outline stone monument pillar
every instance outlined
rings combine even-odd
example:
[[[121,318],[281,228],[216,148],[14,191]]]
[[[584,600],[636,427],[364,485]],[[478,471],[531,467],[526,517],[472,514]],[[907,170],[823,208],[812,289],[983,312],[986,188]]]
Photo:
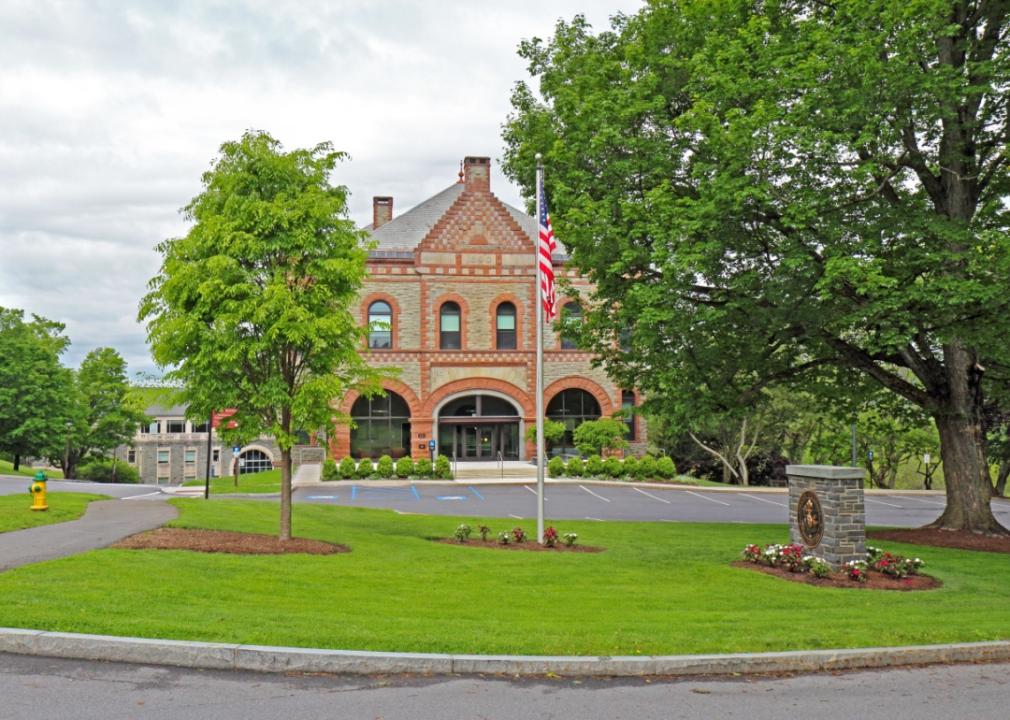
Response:
[[[822,558],[836,570],[851,560],[866,560],[865,537],[864,471],[858,468],[817,465],[789,465],[786,469],[789,487],[789,513],[791,542],[805,546],[807,553]]]

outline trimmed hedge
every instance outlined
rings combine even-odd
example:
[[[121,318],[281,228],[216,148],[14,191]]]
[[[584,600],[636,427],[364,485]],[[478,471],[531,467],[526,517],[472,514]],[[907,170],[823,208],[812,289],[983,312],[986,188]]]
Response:
[[[622,459],[615,457],[602,458],[594,454],[585,460],[579,457],[572,458],[566,462],[560,457],[554,457],[549,460],[547,466],[548,476],[553,478],[568,477],[581,477],[592,478],[607,477],[615,479],[622,478],[629,480],[668,480],[677,476],[675,462],[668,456],[657,458],[648,455],[638,458],[632,456]]]

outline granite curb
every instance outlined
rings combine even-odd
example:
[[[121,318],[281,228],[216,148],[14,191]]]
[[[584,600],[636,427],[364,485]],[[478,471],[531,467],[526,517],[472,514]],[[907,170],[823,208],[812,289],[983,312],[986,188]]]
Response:
[[[344,674],[486,674],[596,676],[699,676],[832,671],[967,662],[1010,661],[1010,641],[1001,641],[939,645],[714,655],[635,656],[515,656],[381,652],[314,649],[135,638],[0,628],[0,652],[54,658],[164,665],[197,669],[240,670],[273,673],[302,672]]]

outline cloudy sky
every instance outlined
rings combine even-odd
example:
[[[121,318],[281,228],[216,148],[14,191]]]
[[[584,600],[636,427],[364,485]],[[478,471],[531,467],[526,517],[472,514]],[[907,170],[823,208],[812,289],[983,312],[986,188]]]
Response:
[[[0,306],[21,308],[65,323],[74,346],[65,361],[74,366],[90,348],[106,345],[119,349],[135,372],[155,372],[136,314],[138,300],[160,263],[153,245],[186,231],[178,210],[200,191],[199,178],[222,143],[249,128],[266,129],[290,148],[328,140],[351,155],[334,179],[350,188],[352,217],[362,225],[370,221],[372,195],[391,194],[398,214],[453,182],[464,154],[501,156],[500,126],[508,112],[512,84],[528,76],[515,48],[522,38],[549,36],[556,20],[582,13],[600,30],[617,11],[635,12],[642,0],[411,1],[407,0],[196,0],[175,2],[128,0],[2,0],[0,12]],[[495,165],[491,188],[507,203],[522,202]]]

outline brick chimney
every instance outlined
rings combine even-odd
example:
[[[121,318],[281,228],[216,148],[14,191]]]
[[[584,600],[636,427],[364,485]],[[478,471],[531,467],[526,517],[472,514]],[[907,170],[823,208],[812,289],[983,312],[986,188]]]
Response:
[[[393,198],[388,196],[375,196],[373,199],[373,230],[390,221],[393,216]]]
[[[468,191],[475,191],[490,192],[490,157],[479,157],[469,156],[464,159],[464,177],[465,189]]]

